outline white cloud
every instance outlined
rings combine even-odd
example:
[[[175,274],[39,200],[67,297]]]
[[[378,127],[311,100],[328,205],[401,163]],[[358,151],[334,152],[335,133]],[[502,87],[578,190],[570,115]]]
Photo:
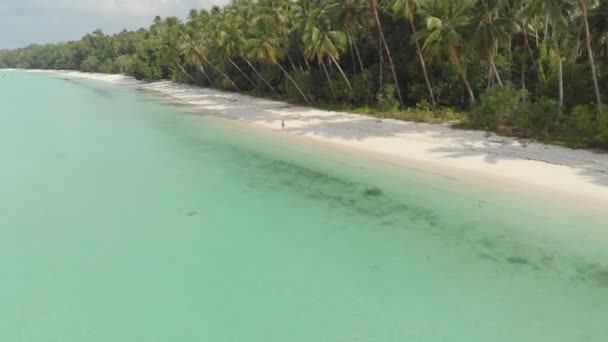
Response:
[[[151,18],[156,15],[160,15],[164,17],[174,15],[180,16],[184,17],[191,8],[208,8],[214,5],[221,5],[226,4],[229,0],[56,0],[52,1],[38,0],[34,0],[35,5],[42,8],[66,11],[95,14],[112,18],[144,17]]]
[[[78,39],[87,33],[99,28],[108,33],[114,33],[124,29],[135,29],[149,26],[155,14],[164,17],[171,16],[186,17],[190,9],[209,8],[214,5],[226,5],[231,0],[0,0],[0,48],[12,48],[27,45],[31,43],[44,43]]]

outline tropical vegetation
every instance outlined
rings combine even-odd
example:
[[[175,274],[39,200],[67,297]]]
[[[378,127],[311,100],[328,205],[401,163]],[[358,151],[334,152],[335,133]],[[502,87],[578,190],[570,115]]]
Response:
[[[228,5],[207,10],[191,10],[186,19],[155,17],[151,27],[109,35],[98,29],[77,41],[0,51],[0,67],[79,70],[87,72],[122,73],[144,80],[166,79],[195,85],[270,97],[324,107],[344,109],[375,115],[420,120],[459,120],[461,126],[495,131],[505,134],[564,142],[573,146],[608,147],[608,109],[604,105],[608,88],[608,0],[233,0]]]

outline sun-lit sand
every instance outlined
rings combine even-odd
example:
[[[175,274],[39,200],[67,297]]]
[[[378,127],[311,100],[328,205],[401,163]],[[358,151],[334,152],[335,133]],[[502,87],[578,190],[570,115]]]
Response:
[[[466,175],[485,180],[485,184],[495,183],[501,186],[533,186],[553,194],[557,198],[572,199],[576,198],[601,207],[608,207],[608,155],[584,150],[574,150],[562,147],[498,136],[481,131],[455,130],[444,124],[430,124],[406,122],[388,119],[381,120],[360,115],[316,109],[205,88],[194,87],[165,81],[161,82],[145,83],[120,75],[91,74],[68,71],[29,71],[34,72],[50,72],[62,77],[86,78],[109,82],[119,85],[137,87],[162,94],[202,112],[211,112],[218,116],[234,119],[276,130],[282,130],[281,123],[285,122],[285,131],[297,135],[350,147],[402,162],[425,164],[431,171],[450,170],[452,174]]]

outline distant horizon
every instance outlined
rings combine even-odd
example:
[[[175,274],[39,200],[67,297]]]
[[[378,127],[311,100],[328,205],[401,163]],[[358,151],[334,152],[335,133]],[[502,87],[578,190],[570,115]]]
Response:
[[[41,0],[5,0],[0,6],[0,50],[9,50],[23,48],[34,44],[43,45],[78,40],[88,33],[100,28],[104,33],[111,34],[117,33],[123,30],[134,30],[149,26],[156,15],[164,17],[175,16],[182,18],[186,17],[190,9],[197,9],[210,8],[215,5],[226,5],[230,0],[79,0],[56,0],[51,4]]]

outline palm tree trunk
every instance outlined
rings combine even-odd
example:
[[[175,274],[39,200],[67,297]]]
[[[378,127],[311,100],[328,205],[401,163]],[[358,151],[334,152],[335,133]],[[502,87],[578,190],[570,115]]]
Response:
[[[182,63],[176,62],[176,64],[183,73],[194,82],[195,82],[195,79],[185,70],[181,64]]]
[[[530,50],[530,46],[527,31],[524,26],[524,32],[523,30],[524,38],[525,48],[529,54],[533,65],[536,69],[537,68],[536,61],[533,54],[531,48]]]
[[[350,48],[351,62],[352,70],[354,75],[356,72],[356,66],[354,49],[354,45],[350,35],[349,30],[346,30],[346,33]]]
[[[359,64],[362,73],[363,71],[364,73],[364,68],[362,59],[356,42],[353,43],[355,51]]]
[[[451,54],[450,52],[452,62],[454,63],[456,67],[458,72],[461,76],[465,85],[465,87],[468,93],[471,105],[474,105],[476,102],[475,96],[473,91],[468,80],[467,74],[466,73],[462,67],[462,66],[459,59],[455,53],[456,52],[452,52]]]
[[[301,62],[300,55],[296,50],[296,57],[298,62],[298,66],[301,71],[304,72],[304,70]]]
[[[587,7],[586,0],[578,0],[582,10],[586,36],[586,42],[588,58],[592,73],[592,77],[595,89],[597,110],[596,117],[600,116],[602,109],[602,104],[601,95],[597,78],[596,69],[593,55],[593,51],[591,43],[591,36],[590,32],[588,19],[587,14]]]
[[[489,57],[490,63],[495,75],[500,87],[503,87],[503,83],[502,82],[499,74],[497,70],[493,56],[490,53]]]
[[[292,59],[289,54],[290,53],[285,54],[287,55],[288,61],[289,61],[291,66],[294,71],[296,71],[297,70],[295,65]]]
[[[303,57],[304,61],[306,66],[307,66],[308,71],[311,71],[311,67],[308,61],[304,55]]]
[[[494,73],[492,67],[489,62],[488,64],[487,77],[487,89],[488,89],[492,86],[493,82]]]
[[[299,92],[307,104],[310,105],[310,102],[308,98],[304,93],[297,83],[289,74],[279,63],[275,63],[283,72],[286,76],[296,88]]]
[[[209,86],[212,87],[215,85],[209,76],[206,72],[201,62],[199,61],[198,65],[199,69],[203,74],[208,81],[209,82]]]
[[[350,91],[352,91],[352,87],[350,82],[348,78],[339,64],[335,57],[330,55],[330,57],[333,62],[336,66],[347,84],[348,87]]]
[[[331,90],[333,95],[335,96],[335,91],[333,85],[333,83],[325,65],[324,61],[320,60],[319,59],[319,63],[322,67],[322,69],[323,69],[329,84]]]
[[[577,35],[575,50],[575,52],[572,57],[572,62],[573,64],[577,62],[577,60],[580,55],[581,35],[582,35],[583,25],[580,25]]]
[[[389,61],[391,68],[395,84],[397,91],[398,98],[401,106],[403,107],[405,104],[402,97],[401,92],[394,64],[391,53],[385,38],[382,28],[377,7],[377,0],[369,0],[371,4],[373,12],[383,45]]]
[[[526,88],[526,84],[525,79],[526,79],[525,75],[526,71],[526,53],[522,54],[521,74],[521,86],[524,91]]]
[[[206,59],[204,60],[210,65],[227,80],[231,83],[234,88],[239,92],[242,92],[230,77],[226,74],[218,67],[216,66],[208,60]]]
[[[257,84],[245,73],[243,71],[231,58],[228,58],[229,62],[248,80],[254,87],[254,89],[257,89]]]
[[[273,86],[264,78],[252,64],[247,58],[243,58],[246,62],[256,74],[269,88],[272,92],[275,92],[275,90]]]
[[[378,52],[379,56],[379,81],[380,89],[383,89],[384,81],[384,52],[383,54],[382,49],[381,44],[382,46],[381,39],[379,39],[378,40],[378,45],[376,48]],[[380,34],[379,37],[380,38]]]
[[[558,59],[558,68],[559,90],[559,100],[558,111],[557,116],[555,121],[558,122],[563,112],[564,104],[564,90],[563,73],[562,58],[561,53],[559,47],[559,43],[555,39],[556,52]]]
[[[524,38],[524,49],[525,51],[522,55],[522,62],[521,77],[522,89],[527,89],[526,84],[526,51],[530,55],[532,62],[533,66],[535,66],[536,65],[534,59],[534,57],[531,52],[527,35],[527,31],[525,28],[526,23],[524,22],[523,36]]]
[[[547,39],[548,34],[549,20],[549,13],[546,13],[545,21],[544,34],[543,40],[546,41]]]
[[[420,44],[418,39],[416,39],[415,43],[417,55],[422,69],[425,80],[429,93],[429,97],[431,101],[432,107],[434,111],[437,109],[436,101],[434,95],[433,89],[430,80],[427,70],[426,65],[421,49]],[[408,18],[409,23],[414,35],[416,32],[416,28],[413,15],[410,15]]]

